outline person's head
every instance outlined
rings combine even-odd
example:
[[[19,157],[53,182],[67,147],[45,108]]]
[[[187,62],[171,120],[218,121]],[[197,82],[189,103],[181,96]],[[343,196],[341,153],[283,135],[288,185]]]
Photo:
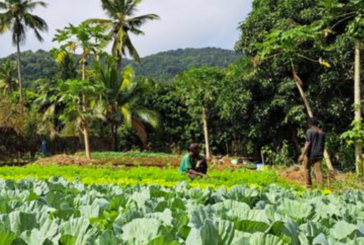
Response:
[[[200,148],[198,144],[194,143],[190,145],[189,150],[192,155],[196,156],[200,154]]]
[[[318,122],[317,118],[313,117],[310,117],[308,120],[308,126],[311,127],[317,127],[318,126]]]

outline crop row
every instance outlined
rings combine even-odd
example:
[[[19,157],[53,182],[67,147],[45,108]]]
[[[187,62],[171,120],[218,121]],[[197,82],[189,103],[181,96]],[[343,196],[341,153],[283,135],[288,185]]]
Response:
[[[0,245],[18,245],[22,244],[35,245],[135,245],[140,244],[155,245],[159,244],[214,245],[229,245],[246,244],[250,245],[317,244],[327,245],[364,244],[364,203],[363,192],[351,191],[339,195],[333,194],[324,195],[320,192],[305,192],[299,195],[297,192],[273,185],[262,189],[243,186],[235,186],[230,189],[222,188],[216,190],[210,189],[191,188],[184,182],[172,188],[157,186],[145,186],[123,187],[115,185],[86,185],[80,182],[75,183],[56,177],[46,181],[27,179],[18,181],[0,180]]]
[[[171,187],[181,182],[186,181],[190,182],[190,185],[194,187],[212,187],[216,188],[224,186],[229,187],[236,185],[250,185],[264,187],[274,183],[287,187],[293,187],[278,177],[276,172],[272,171],[259,172],[247,170],[225,171],[209,171],[210,178],[191,181],[185,176],[181,175],[177,169],[146,168],[146,167],[129,168],[117,167],[91,167],[69,166],[58,166],[54,165],[50,166],[30,165],[26,167],[6,167],[0,168],[0,178],[17,180],[29,177],[33,177],[37,179],[48,179],[53,176],[59,176],[71,181],[80,180],[86,184],[116,184],[121,186],[128,185],[138,185],[142,184],[147,185],[158,184],[156,185]]]

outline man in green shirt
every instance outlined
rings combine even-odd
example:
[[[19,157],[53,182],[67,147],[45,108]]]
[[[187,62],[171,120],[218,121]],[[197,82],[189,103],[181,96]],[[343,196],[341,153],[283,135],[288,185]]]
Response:
[[[198,144],[192,144],[189,148],[189,153],[184,156],[181,162],[180,166],[180,170],[181,174],[188,174],[188,175],[191,179],[195,179],[197,177],[202,177],[207,178],[207,163],[206,158],[201,155],[200,154],[200,148]]]

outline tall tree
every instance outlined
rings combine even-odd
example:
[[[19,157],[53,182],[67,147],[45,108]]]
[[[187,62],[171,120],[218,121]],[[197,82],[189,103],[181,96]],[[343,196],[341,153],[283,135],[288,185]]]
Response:
[[[257,44],[257,45],[260,50],[259,56],[255,60],[256,65],[263,60],[267,60],[281,55],[288,65],[289,65],[292,72],[292,76],[304,104],[306,110],[309,117],[315,117],[307,95],[303,88],[303,82],[300,77],[296,65],[300,59],[304,59],[322,66],[330,68],[330,64],[321,57],[309,57],[309,56],[304,48],[308,42],[317,38],[319,33],[316,25],[301,25],[297,23],[292,23],[285,27],[280,26],[274,31],[265,36],[265,42]],[[330,170],[334,170],[328,151],[325,149],[325,158],[327,165]]]
[[[222,83],[222,81],[225,75],[221,68],[213,68],[203,67],[201,68],[192,68],[188,71],[177,77],[177,91],[185,103],[189,108],[190,114],[196,117],[200,117],[203,123],[203,130],[205,138],[205,143],[206,157],[211,160],[212,154],[210,147],[209,122],[209,117],[215,104],[218,99],[218,92]]]
[[[60,118],[67,122],[73,122],[77,124],[85,139],[85,151],[87,159],[91,159],[91,150],[89,138],[90,126],[91,119],[97,118],[104,119],[103,114],[104,108],[102,102],[102,98],[104,94],[104,88],[103,84],[91,82],[90,80],[68,80],[66,81],[60,81],[57,89],[58,93],[54,95],[52,99],[55,104],[63,104],[65,108]]]
[[[144,32],[140,28],[149,21],[160,19],[157,15],[153,14],[148,14],[139,16],[135,16],[139,6],[142,2],[142,0],[101,0],[102,4],[102,7],[110,19],[92,19],[85,21],[89,23],[94,23],[106,26],[108,30],[108,35],[111,39],[113,43],[112,46],[112,53],[118,57],[121,63],[122,55],[126,55],[126,50],[134,60],[138,62],[140,61],[139,55],[130,38],[130,34],[139,35],[144,35]]]
[[[360,52],[364,35],[364,2],[356,0],[341,1],[337,0],[326,0],[321,3],[323,7],[325,16],[326,16],[325,21],[330,24],[327,28],[327,25],[324,30],[327,35],[340,31],[344,28],[348,35],[353,38],[355,52],[354,85],[354,109],[355,115],[354,124],[362,123],[362,112],[361,101],[362,103],[361,94],[362,93],[361,86],[361,56]],[[363,146],[360,139],[355,144],[355,157],[357,174],[360,176],[364,175]]]
[[[41,17],[32,14],[33,10],[39,7],[46,7],[47,5],[44,1],[21,0],[5,0],[0,2],[0,10],[4,10],[6,12],[0,14],[0,34],[5,32],[9,30],[12,32],[12,42],[17,48],[18,75],[20,95],[20,103],[23,99],[23,86],[22,71],[21,60],[20,45],[26,41],[26,30],[29,28],[33,30],[37,39],[40,41],[44,41],[40,33],[48,30],[48,26],[46,22]]]
[[[7,60],[2,64],[0,66],[0,89],[3,90],[4,93],[10,93],[14,91],[12,90],[15,90],[18,81],[17,80],[15,77],[16,68],[16,64],[13,62],[9,60]]]
[[[76,53],[81,48],[81,57],[80,61],[82,68],[82,80],[86,85],[88,81],[87,67],[88,69],[88,61],[92,53],[97,60],[101,51],[105,46],[108,40],[108,39],[104,34],[104,28],[100,26],[97,26],[90,24],[83,23],[78,26],[70,25],[63,30],[58,30],[54,40],[62,44],[60,51],[57,58],[58,61],[62,61],[68,54],[68,52]],[[91,152],[89,140],[89,128],[87,124],[87,120],[83,120],[83,131],[84,139],[86,150],[86,154],[88,158],[91,158]],[[89,111],[88,95],[86,89],[83,95],[83,99],[82,106],[83,114],[87,114]],[[80,117],[81,119],[84,117]]]
[[[147,143],[147,131],[144,124],[146,123],[157,129],[159,125],[159,116],[156,112],[140,106],[137,100],[141,95],[146,93],[148,89],[148,86],[144,86],[142,78],[136,79],[133,68],[129,66],[122,73],[117,67],[117,60],[113,57],[106,57],[106,60],[95,64],[94,70],[95,80],[102,83],[106,87],[105,100],[107,104],[105,113],[105,117],[111,128],[111,132],[114,151],[118,151],[118,128],[123,123],[128,127],[133,127],[137,132],[145,147]]]

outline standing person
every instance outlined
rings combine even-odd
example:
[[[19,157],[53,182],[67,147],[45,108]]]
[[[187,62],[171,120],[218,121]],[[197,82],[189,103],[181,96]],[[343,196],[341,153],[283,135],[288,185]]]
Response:
[[[195,179],[197,177],[201,177],[208,178],[207,173],[207,162],[205,157],[201,155],[200,154],[200,148],[198,144],[195,143],[190,145],[189,149],[189,153],[184,156],[180,164],[180,170],[181,174],[188,174],[188,175],[191,179]]]
[[[308,188],[312,188],[312,184],[311,169],[313,166],[315,172],[317,184],[319,188],[322,188],[323,179],[322,174],[321,167],[321,163],[324,156],[325,144],[325,133],[318,126],[318,122],[316,118],[312,117],[313,118],[309,118],[308,123],[309,128],[306,133],[306,143],[302,154],[299,159],[300,162],[303,162],[304,167],[304,171],[306,186]]]

